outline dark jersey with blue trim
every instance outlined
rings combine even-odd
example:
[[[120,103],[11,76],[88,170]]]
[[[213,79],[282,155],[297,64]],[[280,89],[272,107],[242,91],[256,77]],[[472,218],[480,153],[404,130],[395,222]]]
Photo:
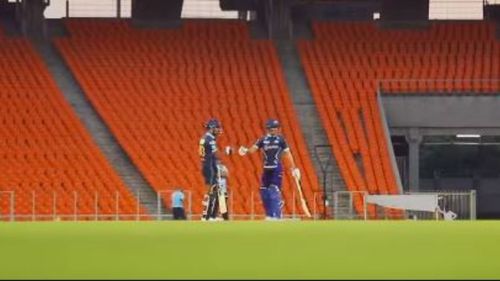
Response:
[[[199,145],[199,155],[204,166],[205,165],[215,166],[217,162],[217,159],[215,153],[217,150],[217,145],[215,136],[213,135],[209,132],[206,132],[200,140]]]
[[[279,135],[270,135],[268,134],[258,140],[255,144],[257,147],[263,151],[264,159],[264,168],[268,169],[273,168],[277,168],[280,164],[281,157],[283,152],[289,150],[289,146],[283,137]]]

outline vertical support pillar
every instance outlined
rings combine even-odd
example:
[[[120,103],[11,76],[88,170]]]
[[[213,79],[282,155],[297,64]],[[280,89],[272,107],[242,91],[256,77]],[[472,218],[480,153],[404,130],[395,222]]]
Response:
[[[44,16],[44,10],[50,3],[43,0],[25,0],[21,2],[20,10],[21,14],[21,28],[24,35],[37,40],[45,40],[47,36],[46,26],[46,22]]]
[[[116,5],[117,13],[116,15],[119,20],[121,17],[121,0],[116,0]]]
[[[420,145],[422,141],[422,136],[420,133],[418,128],[411,128],[406,136],[407,141],[409,145],[409,192],[415,192],[419,191],[419,163],[420,149]]]

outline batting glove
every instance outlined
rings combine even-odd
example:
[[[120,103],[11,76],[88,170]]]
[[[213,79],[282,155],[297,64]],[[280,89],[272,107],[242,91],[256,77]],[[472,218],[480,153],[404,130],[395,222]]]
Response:
[[[243,156],[247,154],[248,150],[249,149],[243,146],[240,146],[239,150],[238,151],[239,155]]]

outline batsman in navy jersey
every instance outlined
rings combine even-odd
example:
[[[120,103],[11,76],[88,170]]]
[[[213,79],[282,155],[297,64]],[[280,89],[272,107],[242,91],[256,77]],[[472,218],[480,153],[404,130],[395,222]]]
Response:
[[[288,145],[285,139],[280,134],[280,124],[278,120],[272,119],[265,123],[267,134],[256,141],[256,143],[249,148],[242,146],[238,149],[241,156],[261,150],[263,157],[263,173],[261,179],[260,193],[266,214],[266,219],[280,219],[283,205],[281,190],[283,171],[283,167],[281,162],[283,155],[290,163],[292,175],[300,179],[300,171],[296,167]]]
[[[219,120],[215,119],[210,119],[205,123],[205,127],[207,130],[200,140],[199,143],[199,155],[201,159],[201,165],[202,173],[207,190],[207,194],[204,196],[203,203],[203,220],[216,219],[218,205],[217,198],[217,165],[219,164],[220,160],[218,156],[217,137],[223,131]]]

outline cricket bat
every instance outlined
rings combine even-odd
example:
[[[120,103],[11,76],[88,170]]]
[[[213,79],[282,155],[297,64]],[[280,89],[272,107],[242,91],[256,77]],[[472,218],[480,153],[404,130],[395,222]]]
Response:
[[[227,213],[227,206],[225,198],[225,193],[220,190],[218,190],[218,196],[219,206],[219,210],[221,214]]]
[[[222,214],[224,214],[228,212],[224,193],[221,189],[221,184],[222,180],[221,173],[221,169],[218,165],[217,167],[217,175],[218,179],[217,186],[218,184],[217,192],[219,207],[219,212]]]
[[[295,177],[293,177],[295,182],[295,184],[299,193],[300,200],[301,202],[301,206],[304,213],[308,218],[312,217],[308,207],[305,199],[303,195],[302,190],[301,181]]]

